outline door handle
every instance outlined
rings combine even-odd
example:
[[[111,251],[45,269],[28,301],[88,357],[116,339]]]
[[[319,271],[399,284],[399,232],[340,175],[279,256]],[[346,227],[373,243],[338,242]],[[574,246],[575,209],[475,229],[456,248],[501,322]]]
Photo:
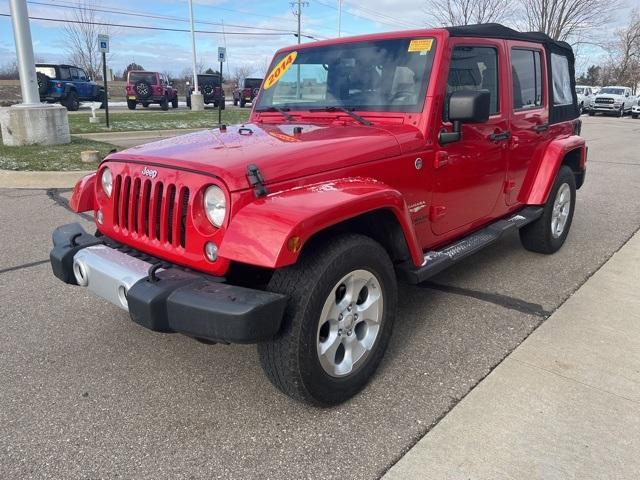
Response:
[[[544,123],[533,126],[533,129],[535,132],[540,133],[549,129],[549,123]]]
[[[499,131],[489,135],[489,140],[493,142],[497,142],[503,140],[509,139],[511,135],[511,131],[503,131],[501,132]]]

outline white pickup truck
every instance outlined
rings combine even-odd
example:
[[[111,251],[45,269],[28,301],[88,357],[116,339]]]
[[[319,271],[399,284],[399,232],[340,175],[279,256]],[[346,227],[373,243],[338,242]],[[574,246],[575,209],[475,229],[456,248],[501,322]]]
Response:
[[[618,86],[608,86],[601,89],[596,96],[588,115],[592,116],[599,112],[602,113],[613,113],[620,117],[624,116],[624,114],[631,111],[633,106],[637,104],[637,98],[632,93],[630,87]]]

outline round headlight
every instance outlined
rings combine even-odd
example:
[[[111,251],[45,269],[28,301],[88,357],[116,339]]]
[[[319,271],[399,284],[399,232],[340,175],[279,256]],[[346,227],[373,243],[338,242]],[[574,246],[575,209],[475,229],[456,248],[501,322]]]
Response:
[[[214,185],[207,188],[204,195],[204,209],[209,220],[214,226],[219,227],[222,225],[226,214],[226,199],[223,191],[217,186]]]
[[[112,175],[109,168],[105,168],[102,173],[101,178],[101,184],[104,192],[110,199],[112,193],[113,183]]]

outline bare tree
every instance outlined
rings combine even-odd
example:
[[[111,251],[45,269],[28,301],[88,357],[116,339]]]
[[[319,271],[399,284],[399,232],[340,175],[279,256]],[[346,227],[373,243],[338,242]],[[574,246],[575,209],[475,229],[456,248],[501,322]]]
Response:
[[[614,41],[608,46],[610,56],[603,69],[603,76],[611,83],[632,87],[635,90],[640,80],[640,12],[633,10],[629,24],[616,31]]]
[[[110,34],[112,29],[106,26],[100,25],[96,25],[96,23],[103,23],[94,10],[94,4],[90,1],[84,1],[74,8],[63,27],[63,34],[67,44],[66,48],[69,56],[70,63],[82,67],[90,77],[95,79],[102,75],[100,74],[101,60],[101,54],[99,51],[97,39],[98,34]]]
[[[557,40],[569,41],[574,43],[583,41],[583,33],[601,31],[611,19],[611,15],[620,4],[620,0],[611,0],[607,1],[597,0],[520,0],[526,28],[530,30],[543,32]],[[596,41],[591,43],[600,43]]]
[[[253,67],[247,64],[237,65],[234,69],[230,76],[230,80],[235,84],[239,84],[241,80],[248,77],[252,72],[254,70]]]
[[[426,14],[435,24],[446,26],[475,24],[480,23],[502,22],[509,19],[512,9],[509,0],[427,0],[425,10]]]

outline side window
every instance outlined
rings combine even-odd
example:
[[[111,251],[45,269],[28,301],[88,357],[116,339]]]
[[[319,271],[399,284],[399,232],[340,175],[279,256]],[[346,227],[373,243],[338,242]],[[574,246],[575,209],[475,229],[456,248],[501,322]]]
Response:
[[[571,89],[571,84],[568,59],[564,56],[553,53],[551,55],[551,67],[553,91],[553,101],[554,105],[569,105],[573,103],[573,95]]]
[[[87,76],[83,69],[78,69],[78,78],[83,81],[85,81],[87,80]]]
[[[492,47],[458,46],[453,49],[447,84],[447,99],[454,91],[467,90],[487,90],[490,94],[490,114],[499,113],[498,66],[497,50]]]
[[[521,49],[513,49],[511,53],[511,63],[513,94],[513,106],[514,110],[536,108],[542,106],[542,85],[541,62],[541,55],[540,51]]]
[[[70,80],[71,78],[71,76],[70,69],[66,67],[61,67],[59,68],[60,80]]]
[[[74,68],[71,68],[70,71],[71,79],[76,80],[79,78],[79,74],[78,69]]]

